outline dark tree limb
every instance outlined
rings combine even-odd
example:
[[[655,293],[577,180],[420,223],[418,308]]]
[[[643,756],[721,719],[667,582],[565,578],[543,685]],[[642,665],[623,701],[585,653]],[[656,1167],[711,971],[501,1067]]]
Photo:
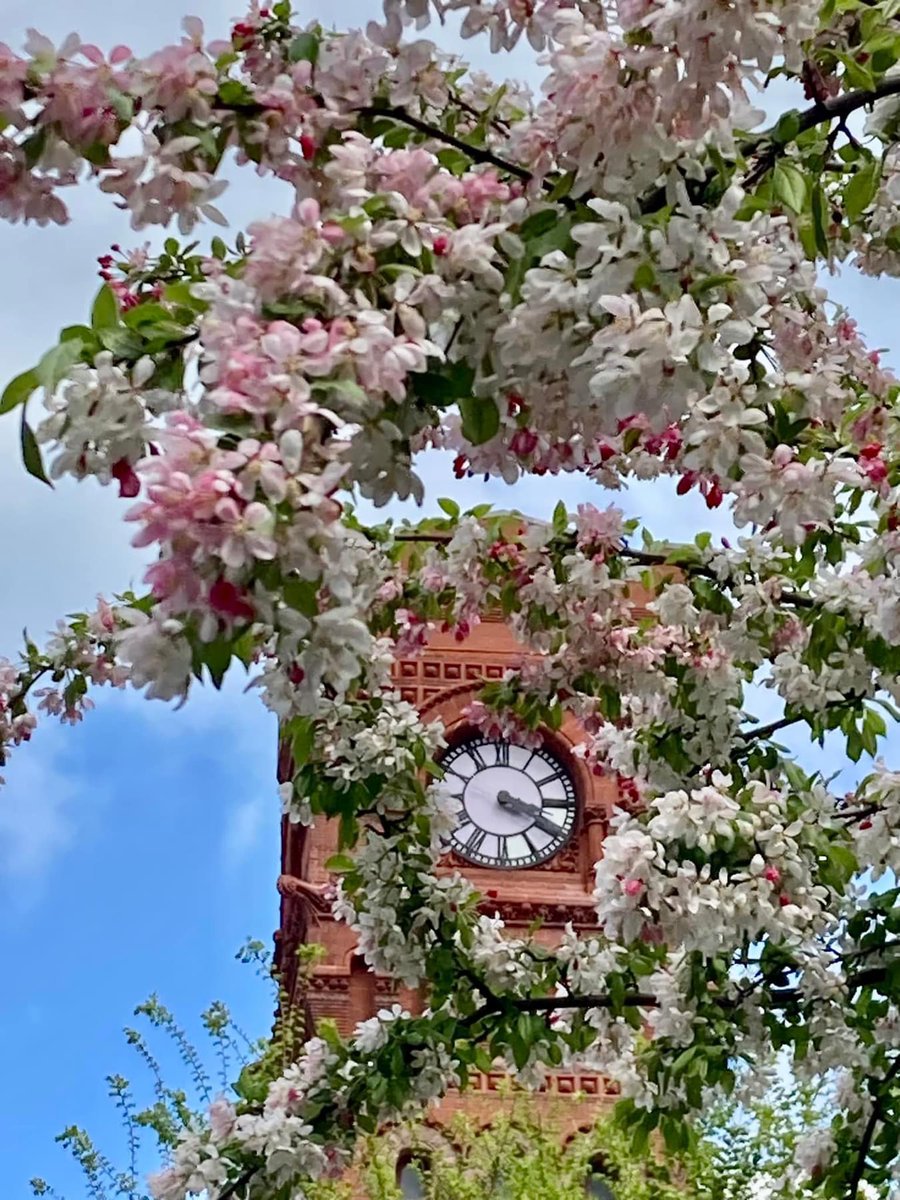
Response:
[[[856,1200],[865,1169],[866,1161],[877,1127],[882,1117],[885,1102],[900,1071],[900,1054],[893,1061],[883,1080],[875,1098],[871,1112],[863,1133],[848,1192],[848,1200]]]
[[[443,143],[464,153],[474,162],[491,165],[527,183],[532,181],[534,175],[529,170],[505,159],[484,148],[474,146],[468,142],[410,113],[400,106],[372,105],[355,110],[363,116],[388,118],[406,125],[430,138]]]

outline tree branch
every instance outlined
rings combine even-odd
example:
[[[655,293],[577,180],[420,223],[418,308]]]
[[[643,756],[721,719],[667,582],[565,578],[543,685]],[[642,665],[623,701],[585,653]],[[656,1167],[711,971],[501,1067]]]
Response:
[[[219,1193],[217,1200],[231,1200],[239,1190],[251,1182],[255,1174],[261,1169],[260,1164],[247,1168]]]
[[[822,123],[836,119],[852,139],[845,125],[847,117],[857,110],[889,96],[900,93],[900,77],[885,78],[875,89],[860,89],[818,101],[798,114],[799,126],[796,136]],[[774,131],[773,127],[740,148],[746,154],[752,154],[765,145],[765,151],[755,166],[743,180],[743,185],[748,191],[758,184],[784,153],[788,144],[770,141]]]
[[[806,713],[790,717],[786,716],[739,734],[744,744],[751,741],[769,739],[773,734],[793,725],[810,719]],[[838,700],[828,702],[825,706],[826,711],[853,705],[862,700],[866,699],[865,695],[852,693]],[[743,747],[739,747],[734,750],[734,754],[742,752]]]
[[[460,138],[415,116],[402,107],[373,105],[360,108],[356,110],[360,115],[392,119],[407,126],[431,138],[461,151],[475,162],[492,165],[505,172],[527,183],[532,181],[533,175],[529,170],[506,160],[486,149],[474,146]]]
[[[898,1055],[887,1072],[873,1104],[872,1110],[863,1133],[848,1193],[848,1200],[856,1200],[864,1171],[867,1157],[878,1124],[881,1119],[883,1108],[892,1084],[900,1071],[900,1055]]]
[[[638,550],[626,545],[619,553],[621,557],[626,557],[637,563],[650,566],[668,566],[687,573],[704,577],[720,584],[724,583],[713,570],[701,564],[673,561],[671,556]],[[802,608],[814,608],[814,601],[808,597],[792,591],[781,591],[778,600]],[[723,581],[730,586],[729,581]]]
[[[859,89],[817,102],[799,114],[801,134],[824,121],[836,118],[843,122],[855,111],[886,97],[900,93],[900,77],[893,76],[882,80],[875,89]]]

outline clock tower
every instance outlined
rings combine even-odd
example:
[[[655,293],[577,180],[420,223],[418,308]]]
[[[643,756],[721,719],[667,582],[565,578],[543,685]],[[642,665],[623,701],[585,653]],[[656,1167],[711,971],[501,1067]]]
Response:
[[[617,795],[615,780],[593,775],[574,751],[584,733],[570,715],[558,731],[541,730],[537,745],[525,748],[486,737],[467,722],[465,711],[485,681],[500,679],[525,653],[501,618],[488,616],[461,642],[448,633],[433,633],[422,653],[395,663],[395,680],[403,699],[415,704],[425,718],[442,720],[448,744],[442,758],[447,783],[462,802],[459,822],[442,863],[443,870],[460,870],[482,895],[482,911],[501,916],[513,937],[535,929],[534,938],[550,946],[557,944],[567,924],[584,931],[596,926],[592,902],[593,872]],[[357,954],[352,930],[333,920],[324,893],[331,881],[324,864],[337,850],[337,829],[332,822],[320,822],[310,829],[283,822],[280,929],[276,935],[276,957],[287,1004],[303,1015],[309,1033],[320,1018],[332,1018],[344,1034],[385,1006],[398,1003],[412,1012],[421,1011],[421,996],[371,972]],[[610,1102],[615,1088],[600,1076],[553,1071],[534,1103],[551,1106],[564,1135],[591,1123],[598,1105]],[[474,1077],[466,1091],[449,1095],[429,1118],[439,1126],[460,1110],[484,1125],[497,1115],[498,1108],[515,1102],[505,1075],[501,1071]],[[297,950],[306,942],[320,943],[325,953],[309,975],[298,970]],[[285,759],[280,764],[286,777],[291,764]]]

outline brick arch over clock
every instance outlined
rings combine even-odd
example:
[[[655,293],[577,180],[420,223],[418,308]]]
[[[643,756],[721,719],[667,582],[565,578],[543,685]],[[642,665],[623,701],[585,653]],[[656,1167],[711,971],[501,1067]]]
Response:
[[[475,733],[466,717],[466,710],[484,682],[499,679],[508,668],[522,661],[523,651],[505,622],[488,618],[475,627],[462,642],[447,633],[432,634],[426,651],[416,658],[399,660],[395,670],[402,697],[415,704],[424,718],[443,722],[448,745],[452,747]],[[462,870],[483,893],[498,891],[500,900],[530,894],[538,898],[545,910],[554,886],[534,880],[534,873],[579,876],[581,897],[592,888],[592,866],[602,854],[602,843],[617,796],[616,783],[609,777],[595,776],[573,750],[584,738],[584,730],[574,716],[567,714],[559,731],[541,729],[542,743],[565,767],[574,783],[577,801],[577,821],[569,844],[544,863],[513,872],[474,867],[451,852],[445,860],[447,866]]]

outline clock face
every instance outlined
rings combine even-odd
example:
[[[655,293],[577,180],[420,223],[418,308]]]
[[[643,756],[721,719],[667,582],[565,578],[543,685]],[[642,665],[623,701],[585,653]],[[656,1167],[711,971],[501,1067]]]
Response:
[[[477,736],[450,749],[442,758],[445,787],[461,802],[462,808],[456,828],[451,837],[451,848],[472,864],[503,869],[529,867],[549,859],[570,839],[577,813],[573,782],[563,764],[545,748],[534,750]]]

